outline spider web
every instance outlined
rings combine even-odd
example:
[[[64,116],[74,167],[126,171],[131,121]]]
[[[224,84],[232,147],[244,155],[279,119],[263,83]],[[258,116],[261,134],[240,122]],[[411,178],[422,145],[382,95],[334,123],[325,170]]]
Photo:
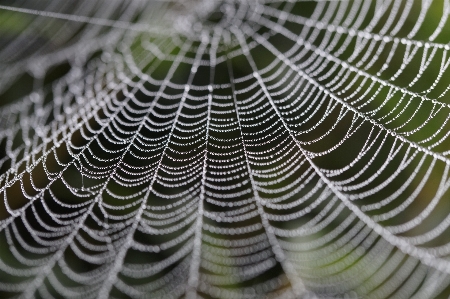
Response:
[[[118,1],[4,1],[0,6],[0,192],[0,297],[4,298],[444,298],[450,294],[449,118],[449,2],[428,0],[282,1],[275,0],[243,1]]]

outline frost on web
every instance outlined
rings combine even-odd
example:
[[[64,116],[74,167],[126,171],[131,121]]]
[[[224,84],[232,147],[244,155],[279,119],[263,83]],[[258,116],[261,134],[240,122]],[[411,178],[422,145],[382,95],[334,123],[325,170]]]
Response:
[[[217,1],[145,1],[139,0],[15,1],[0,2],[0,247],[0,298],[437,298],[446,298],[450,293],[450,139],[450,46],[449,1],[426,0],[282,1],[277,0]]]

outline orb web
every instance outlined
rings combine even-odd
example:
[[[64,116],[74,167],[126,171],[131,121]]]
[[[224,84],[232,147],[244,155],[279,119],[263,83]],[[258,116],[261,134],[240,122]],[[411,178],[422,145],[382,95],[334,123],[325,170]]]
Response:
[[[449,5],[447,1],[384,0],[300,1],[262,0],[232,1],[91,1],[10,1],[0,5],[0,212],[0,292],[3,298],[444,298],[450,294],[449,137]]]

